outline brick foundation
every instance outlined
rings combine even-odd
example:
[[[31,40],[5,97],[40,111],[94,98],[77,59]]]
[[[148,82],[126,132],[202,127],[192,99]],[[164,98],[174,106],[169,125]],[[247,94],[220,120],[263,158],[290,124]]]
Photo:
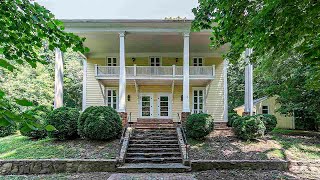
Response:
[[[122,123],[123,127],[127,125],[128,121],[127,112],[119,112],[119,115],[122,121]]]
[[[184,126],[186,122],[188,117],[191,113],[189,112],[181,112],[181,124]]]

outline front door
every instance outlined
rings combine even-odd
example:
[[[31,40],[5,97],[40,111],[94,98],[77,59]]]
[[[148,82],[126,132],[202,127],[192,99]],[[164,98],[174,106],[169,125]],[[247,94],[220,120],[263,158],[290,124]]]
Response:
[[[141,94],[140,97],[140,116],[144,118],[149,118],[153,117],[153,94]]]
[[[158,118],[170,118],[171,116],[171,95],[169,94],[159,94],[158,97]]]

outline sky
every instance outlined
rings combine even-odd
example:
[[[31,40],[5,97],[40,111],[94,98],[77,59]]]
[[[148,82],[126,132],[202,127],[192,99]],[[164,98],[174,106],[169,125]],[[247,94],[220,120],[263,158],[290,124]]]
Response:
[[[193,19],[194,17],[191,9],[197,6],[197,0],[37,0],[35,1],[44,6],[52,12],[59,19],[163,19],[166,17],[176,17],[178,16],[189,19]]]

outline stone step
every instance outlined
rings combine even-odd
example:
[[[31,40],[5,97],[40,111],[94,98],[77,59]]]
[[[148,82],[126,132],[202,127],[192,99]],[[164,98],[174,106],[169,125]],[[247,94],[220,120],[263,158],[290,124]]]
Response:
[[[145,163],[137,163],[139,164],[133,163],[135,164],[129,163],[124,164],[124,165],[117,168],[117,171],[121,172],[136,173],[136,172],[143,173],[157,172],[159,173],[164,172],[173,173],[186,172],[191,170],[191,168],[180,163],[169,163],[163,164]]]
[[[179,144],[133,144],[129,143],[129,149],[130,147],[137,148],[179,148]]]
[[[136,140],[141,140],[139,139],[146,140],[172,140],[177,139],[177,136],[175,135],[161,135],[163,136],[157,135],[149,135],[151,136],[145,135],[134,135],[129,139]]]
[[[173,144],[178,144],[178,140],[177,139],[173,140],[132,140],[130,139],[129,143],[132,144],[171,144],[175,143]]]
[[[131,157],[127,157],[126,159],[125,157],[125,162],[132,163],[182,163],[182,158],[180,157],[175,157],[159,158],[145,158],[143,157],[139,158]]]
[[[150,130],[139,129],[135,129],[134,132],[136,134],[155,134],[164,135],[173,134],[177,134],[177,133],[175,129],[171,130],[152,130],[148,129]]]
[[[136,130],[174,130],[177,128],[173,127],[169,127],[155,126],[134,126]]]
[[[175,157],[181,157],[181,153],[179,152],[164,152],[148,153],[141,153],[131,152],[126,154],[126,157],[145,158],[158,157],[158,158]]]
[[[154,152],[179,152],[180,154],[180,148],[128,148],[127,152],[139,152],[143,153]]]

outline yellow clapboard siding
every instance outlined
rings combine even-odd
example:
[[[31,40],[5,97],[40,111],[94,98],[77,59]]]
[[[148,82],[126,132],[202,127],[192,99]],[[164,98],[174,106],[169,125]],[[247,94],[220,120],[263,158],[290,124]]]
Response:
[[[223,121],[224,104],[223,87],[223,60],[220,58],[205,58],[205,65],[207,66],[216,65],[216,74],[215,79],[211,82],[210,87],[207,92],[208,96],[206,99],[205,109],[211,114],[216,121]],[[88,59],[87,68],[87,95],[86,99],[87,103],[86,106],[100,106],[104,105],[103,98],[100,88],[99,84],[95,77],[95,72],[94,65],[97,64],[101,65],[105,65],[105,59]],[[132,121],[136,121],[139,116],[139,110],[138,97],[135,86],[127,85],[126,89],[126,110],[128,114]],[[154,97],[153,107],[153,114],[156,115],[157,113],[157,97],[159,93],[167,93],[171,94],[173,88],[169,85],[163,86],[150,86],[139,85],[139,93],[153,93]],[[178,121],[178,113],[181,114],[182,110],[182,105],[181,96],[183,93],[183,85],[175,85],[174,89],[172,105],[172,111],[171,116],[174,121]],[[126,65],[129,66],[136,64],[139,66],[149,66],[149,57],[137,57],[134,63],[131,58],[126,58]],[[170,58],[162,57],[162,65],[171,66],[175,64],[181,67],[183,62],[180,57],[176,63],[176,58]],[[192,111],[192,89],[194,86],[190,85],[190,108]],[[127,98],[130,94],[130,102]]]

